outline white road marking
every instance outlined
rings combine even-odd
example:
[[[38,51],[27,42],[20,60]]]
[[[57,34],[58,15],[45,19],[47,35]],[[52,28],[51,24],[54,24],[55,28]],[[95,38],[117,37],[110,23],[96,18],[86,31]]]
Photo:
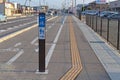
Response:
[[[5,64],[9,65],[12,64],[15,60],[21,56],[24,52],[22,49],[21,51],[20,51],[13,57]]]
[[[23,26],[33,23],[38,21],[31,21],[33,22],[26,23],[22,25],[19,26]]]
[[[46,57],[46,68],[47,68],[50,60],[52,56],[54,50],[56,46],[56,44],[60,35],[61,32],[65,21],[66,20],[66,16],[61,26],[60,27],[58,32],[56,36],[54,42],[53,40],[54,45],[53,43],[52,46],[50,48]]]
[[[58,20],[58,19],[51,25],[53,26],[49,26],[48,29],[50,29],[55,25]]]
[[[0,49],[0,52],[16,52],[20,50],[17,48],[9,48],[7,49]]]
[[[53,27],[55,23],[53,23],[52,25]]]
[[[39,50],[39,48],[36,48],[35,51],[37,54]]]
[[[35,43],[35,46],[38,46],[38,43]]]
[[[18,26],[13,26],[14,29],[20,27]]]
[[[15,60],[21,56],[24,52],[23,50],[20,50],[18,53],[7,62],[5,63],[8,65],[12,64]],[[53,44],[48,54],[50,54],[46,57],[49,58],[45,60],[47,60],[47,63],[46,63],[48,67],[48,64],[53,52],[56,45],[55,43],[55,45]],[[55,39],[54,42],[56,43],[58,39],[62,29],[63,25],[64,24],[62,24]],[[18,46],[18,44],[15,45]],[[25,30],[26,30],[26,29],[25,28]],[[28,30],[28,29],[27,28],[27,30]],[[17,35],[17,34],[16,33],[16,35]],[[20,46],[20,43],[19,44]]]
[[[34,21],[27,23],[16,26],[12,26],[14,27],[7,28],[7,30],[6,29],[4,30],[0,30],[1,33],[7,31],[8,31],[12,29],[19,28],[20,26],[24,26],[29,24],[37,22],[38,21]]]
[[[14,46],[15,47],[17,47],[23,44],[20,42],[18,44],[17,42]]]
[[[49,21],[58,17],[58,16],[51,18],[46,21]]]
[[[30,43],[33,44],[38,40],[38,37],[34,38],[34,40]]]
[[[31,18],[27,19],[23,19],[12,21],[4,23],[1,23],[0,25],[5,24],[17,22],[25,20],[29,20]]]
[[[12,29],[14,28],[9,27],[11,28],[7,28],[7,31]]]
[[[49,29],[53,26],[49,26],[48,29]]]
[[[5,32],[7,30],[0,30],[0,32]]]
[[[15,32],[1,38],[0,39],[0,43],[1,43],[7,40],[16,36],[25,32],[38,26],[38,24],[36,24],[30,27],[28,27],[19,31]]]

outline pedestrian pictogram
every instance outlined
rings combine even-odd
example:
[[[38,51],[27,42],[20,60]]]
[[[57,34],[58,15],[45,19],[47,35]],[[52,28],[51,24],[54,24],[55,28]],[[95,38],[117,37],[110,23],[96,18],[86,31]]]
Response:
[[[45,39],[45,28],[40,27],[39,30],[39,39]]]

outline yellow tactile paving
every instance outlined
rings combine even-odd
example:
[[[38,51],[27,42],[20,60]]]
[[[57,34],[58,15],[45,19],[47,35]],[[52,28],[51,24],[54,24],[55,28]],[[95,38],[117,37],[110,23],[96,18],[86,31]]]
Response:
[[[74,80],[80,72],[82,70],[82,66],[80,57],[77,45],[75,35],[74,30],[73,26],[74,27],[71,21],[71,17],[69,18],[70,26],[70,38],[71,50],[72,64],[72,68],[59,80]]]

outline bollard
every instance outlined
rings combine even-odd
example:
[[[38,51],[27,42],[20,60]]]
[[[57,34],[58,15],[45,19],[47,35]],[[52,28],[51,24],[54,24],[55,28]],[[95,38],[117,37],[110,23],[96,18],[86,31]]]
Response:
[[[45,13],[39,13],[39,72],[45,72]]]

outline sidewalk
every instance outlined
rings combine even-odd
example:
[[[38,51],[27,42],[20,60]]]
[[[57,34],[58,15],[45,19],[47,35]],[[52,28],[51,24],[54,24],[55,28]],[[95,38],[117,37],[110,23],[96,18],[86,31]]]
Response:
[[[104,67],[109,76],[110,76],[111,80],[120,80],[120,75],[119,77],[120,73],[120,55],[117,50],[116,50],[110,46],[109,46],[107,42],[106,42],[98,35],[88,26],[82,22],[80,21],[75,17],[73,17],[75,21],[76,21],[79,26],[79,27],[83,33],[88,42],[98,58]]]

